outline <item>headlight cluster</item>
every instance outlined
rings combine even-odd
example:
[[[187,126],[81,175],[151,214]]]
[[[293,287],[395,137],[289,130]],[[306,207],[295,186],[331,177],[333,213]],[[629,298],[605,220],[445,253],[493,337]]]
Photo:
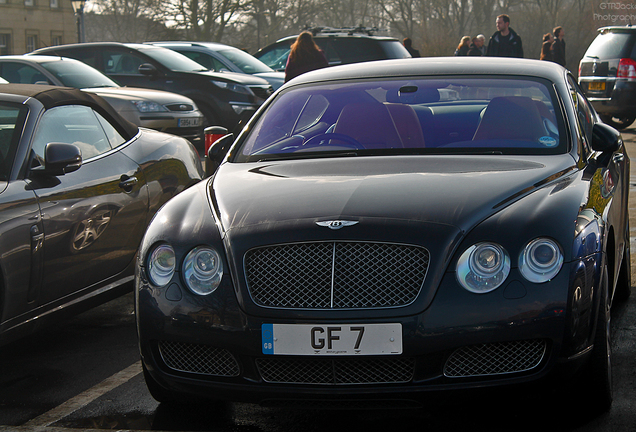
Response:
[[[223,274],[223,265],[220,254],[213,248],[205,246],[199,246],[192,249],[186,256],[181,267],[183,281],[191,292],[198,295],[207,295],[212,293],[219,287]],[[157,286],[164,286],[169,283],[177,270],[175,252],[169,244],[158,244],[147,257],[147,273],[151,283]]]
[[[501,286],[509,275],[510,269],[510,258],[506,250],[498,244],[492,243],[480,243],[470,247],[460,256],[457,266],[457,277],[460,284],[469,291],[476,293],[487,293]],[[546,238],[538,238],[529,242],[520,254],[518,262],[521,274],[529,281],[535,283],[547,282],[557,275],[563,265],[563,254],[558,244],[553,240]]]
[[[150,101],[140,100],[132,101],[132,103],[139,111],[143,113],[154,112],[165,112],[170,111],[166,107],[158,103]]]

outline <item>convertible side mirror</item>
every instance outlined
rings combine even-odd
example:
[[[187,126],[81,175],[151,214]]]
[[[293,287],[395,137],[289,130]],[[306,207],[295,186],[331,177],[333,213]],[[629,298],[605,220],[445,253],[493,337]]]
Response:
[[[82,158],[80,149],[76,146],[71,144],[54,142],[46,144],[44,159],[44,166],[33,168],[31,172],[48,175],[59,176],[73,172],[79,169],[82,164]]]
[[[205,168],[206,175],[209,176],[213,174],[222,162],[234,140],[234,135],[228,132],[226,128],[216,126],[212,126],[205,129],[205,155],[206,159]]]
[[[591,146],[594,151],[606,152],[610,153],[616,151],[620,148],[622,141],[621,133],[609,125],[602,123],[597,123],[593,125],[592,132],[592,141]]]

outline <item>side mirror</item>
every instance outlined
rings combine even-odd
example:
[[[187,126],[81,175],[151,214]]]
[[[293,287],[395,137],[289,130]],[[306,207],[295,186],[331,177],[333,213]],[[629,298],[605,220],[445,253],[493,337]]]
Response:
[[[226,134],[223,136],[215,140],[209,147],[206,152],[206,158],[205,171],[207,177],[213,174],[222,162],[234,141],[234,134]],[[206,145],[208,135],[206,131]]]
[[[616,151],[620,148],[622,141],[621,134],[615,128],[603,123],[597,123],[593,125],[592,134],[592,141],[591,146],[594,151],[606,152],[610,153]]]
[[[82,158],[80,149],[75,145],[64,143],[48,143],[45,148],[44,165],[43,167],[38,167],[33,169],[32,172],[55,176],[61,176],[78,170],[82,164]]]
[[[138,71],[140,74],[152,77],[157,76],[159,73],[155,66],[151,64],[147,63],[143,63],[145,64],[141,64],[138,68]]]

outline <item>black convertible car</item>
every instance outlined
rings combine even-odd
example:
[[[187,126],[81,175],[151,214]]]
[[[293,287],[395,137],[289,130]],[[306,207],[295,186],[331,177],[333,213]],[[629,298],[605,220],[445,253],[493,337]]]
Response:
[[[158,401],[178,400],[185,394],[220,400],[248,401],[271,405],[382,401],[384,407],[406,406],[435,391],[540,382],[572,382],[573,395],[606,410],[611,404],[610,306],[631,293],[628,212],[629,159],[618,131],[602,123],[568,71],[553,63],[518,59],[426,58],[342,66],[309,73],[287,83],[264,105],[234,142],[230,134],[213,144],[208,153],[209,163],[219,164],[212,177],[169,201],[150,225],[140,248],[136,277],[136,305],[140,345],[147,386]]]
[[[128,291],[133,287],[135,256],[148,223],[160,206],[178,193],[200,181],[203,175],[200,161],[192,145],[182,138],[138,127],[119,116],[110,105],[98,96],[75,89],[40,85],[1,84],[0,92],[0,345],[48,325],[52,320],[80,311]]]

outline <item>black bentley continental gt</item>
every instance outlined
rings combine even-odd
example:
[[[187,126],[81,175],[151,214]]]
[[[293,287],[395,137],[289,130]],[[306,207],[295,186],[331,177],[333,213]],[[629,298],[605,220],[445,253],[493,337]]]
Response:
[[[349,401],[416,402],[432,391],[545,382],[573,382],[574,393],[604,411],[612,402],[610,307],[631,294],[628,213],[629,160],[619,132],[600,121],[570,72],[554,63],[520,59],[424,58],[341,66],[308,73],[286,84],[265,104],[236,139],[229,134],[210,146],[208,162],[216,165],[214,175],[167,202],[149,226],[138,254],[135,289],[138,330],[146,384],[158,401],[179,401],[183,396],[284,405],[327,400],[335,405]]]
[[[123,118],[99,96],[74,89],[42,85],[0,84],[0,346],[46,326],[54,320],[76,313],[133,289],[135,256],[149,221],[163,203],[199,181],[204,176],[199,158],[191,144],[183,138],[137,127]]]

